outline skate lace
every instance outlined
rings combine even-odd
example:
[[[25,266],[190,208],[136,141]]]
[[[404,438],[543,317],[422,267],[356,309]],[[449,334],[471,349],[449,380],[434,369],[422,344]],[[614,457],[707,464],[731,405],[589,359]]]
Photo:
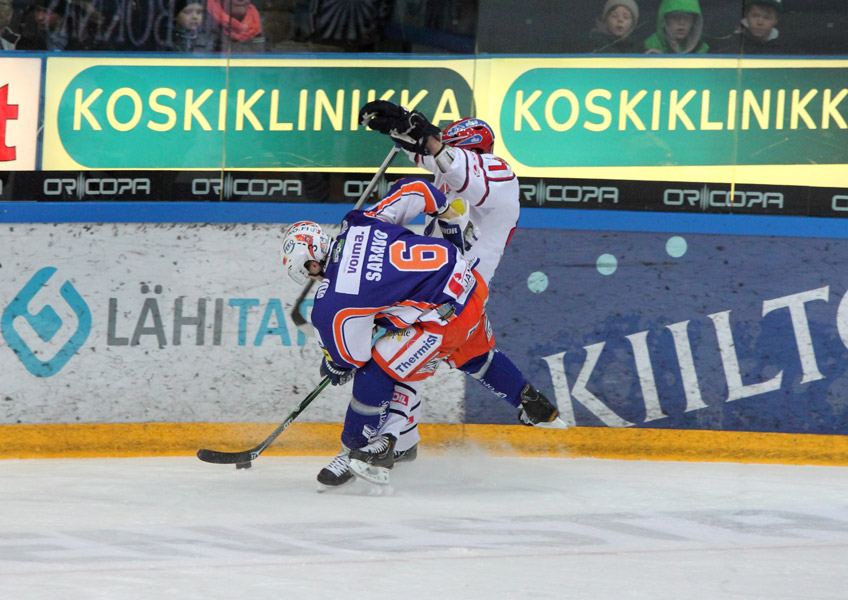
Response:
[[[350,460],[349,451],[345,450],[337,455],[325,468],[337,475],[341,475],[349,470]]]
[[[379,454],[383,452],[388,448],[389,442],[388,438],[384,436],[380,436],[380,437],[370,442],[363,450],[364,450],[370,453]]]

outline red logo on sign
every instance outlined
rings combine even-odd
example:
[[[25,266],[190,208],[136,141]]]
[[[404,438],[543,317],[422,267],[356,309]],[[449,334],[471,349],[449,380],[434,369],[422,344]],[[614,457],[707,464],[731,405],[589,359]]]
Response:
[[[12,105],[8,104],[8,84],[0,87],[0,162],[16,160],[16,151],[14,146],[6,146],[6,124],[8,120],[16,120],[18,117],[18,105]]]

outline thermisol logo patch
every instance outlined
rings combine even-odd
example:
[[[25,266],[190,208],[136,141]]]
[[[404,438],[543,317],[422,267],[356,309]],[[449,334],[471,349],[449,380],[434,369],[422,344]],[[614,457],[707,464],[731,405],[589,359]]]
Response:
[[[60,289],[60,294],[77,317],[77,329],[55,354],[52,358],[46,359],[37,355],[24,340],[16,328],[16,318],[21,317],[42,341],[46,343],[54,339],[65,323],[53,307],[46,305],[37,313],[31,313],[28,307],[30,303],[57,271],[56,267],[45,267],[38,271],[17,294],[4,311],[0,320],[0,329],[6,342],[29,372],[38,377],[49,377],[58,373],[85,342],[91,330],[91,312],[86,302],[70,282],[65,280]],[[18,325],[23,324],[18,319]]]

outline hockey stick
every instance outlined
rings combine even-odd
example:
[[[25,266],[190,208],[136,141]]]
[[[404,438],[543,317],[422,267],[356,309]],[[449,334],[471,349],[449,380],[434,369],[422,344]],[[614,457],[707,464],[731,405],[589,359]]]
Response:
[[[197,457],[204,462],[219,464],[236,464],[238,468],[249,468],[251,461],[256,459],[282,433],[325,388],[330,382],[329,377],[324,377],[318,385],[276,429],[262,442],[254,448],[238,452],[229,452],[204,449],[198,450]]]
[[[361,208],[394,158],[401,149],[399,145],[394,144],[388,154],[355,204],[353,210]],[[296,300],[291,313],[290,318],[299,330],[308,335],[312,334],[311,328],[305,316],[301,311],[301,305],[310,293],[315,282],[311,280],[304,288],[299,296]]]

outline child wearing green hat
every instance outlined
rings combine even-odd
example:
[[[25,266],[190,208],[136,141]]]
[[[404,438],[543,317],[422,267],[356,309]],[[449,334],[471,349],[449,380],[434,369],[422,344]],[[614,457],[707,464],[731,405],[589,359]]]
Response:
[[[698,0],[662,0],[658,11],[656,32],[645,41],[644,47],[647,54],[701,54],[707,52],[709,48],[703,39],[704,23],[700,5]]]

